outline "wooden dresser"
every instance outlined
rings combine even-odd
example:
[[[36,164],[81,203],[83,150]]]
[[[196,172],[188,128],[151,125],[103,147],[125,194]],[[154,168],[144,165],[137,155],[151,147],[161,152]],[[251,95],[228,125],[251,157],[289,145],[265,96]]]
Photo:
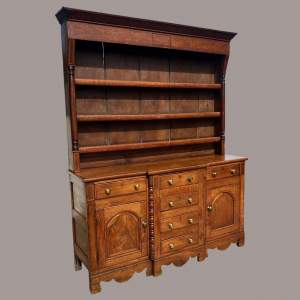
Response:
[[[192,256],[201,261],[207,257],[207,249],[226,249],[231,243],[244,244],[244,180],[245,158],[225,154],[225,74],[229,53],[230,41],[236,33],[226,32],[66,8],[62,8],[56,15],[61,26],[69,155],[70,184],[71,186],[75,267],[78,271],[83,263],[89,271],[90,292],[95,293],[100,292],[100,282],[114,279],[119,282],[126,281],[136,272],[146,271],[147,275],[157,276],[161,274],[161,266],[172,263],[180,267]]]

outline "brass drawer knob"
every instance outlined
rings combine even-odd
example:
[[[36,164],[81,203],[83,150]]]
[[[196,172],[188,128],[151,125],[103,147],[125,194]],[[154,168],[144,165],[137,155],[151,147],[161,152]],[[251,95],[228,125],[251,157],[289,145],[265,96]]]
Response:
[[[136,191],[139,190],[140,185],[139,184],[135,184],[134,187],[134,188]]]
[[[142,221],[142,226],[145,228],[147,228],[148,223],[146,222],[148,221]]]
[[[171,231],[173,228],[173,224],[171,223],[169,223],[168,226]]]
[[[212,177],[216,177],[217,175],[217,173],[216,172],[212,172]]]
[[[173,208],[175,205],[173,201],[170,201],[169,203],[169,207]]]
[[[188,199],[188,203],[191,204],[192,204],[193,200],[192,197],[189,197]]]
[[[210,213],[213,209],[213,208],[210,204],[207,208],[207,209]]]
[[[111,189],[107,188],[106,190],[105,188],[105,193],[106,195],[110,195],[111,193]]]
[[[232,175],[235,175],[236,174],[236,170],[235,169],[231,169],[231,171],[230,171]]]
[[[175,247],[173,243],[170,243],[169,246],[170,249],[174,249],[174,247]]]
[[[174,183],[173,179],[169,179],[168,182],[168,183],[171,187]]]
[[[194,222],[192,218],[189,218],[188,221],[189,224],[193,224]]]
[[[192,183],[193,179],[193,177],[191,176],[187,178],[187,181],[190,183]]]
[[[193,239],[192,238],[188,238],[189,245],[190,244],[194,243],[193,242]]]

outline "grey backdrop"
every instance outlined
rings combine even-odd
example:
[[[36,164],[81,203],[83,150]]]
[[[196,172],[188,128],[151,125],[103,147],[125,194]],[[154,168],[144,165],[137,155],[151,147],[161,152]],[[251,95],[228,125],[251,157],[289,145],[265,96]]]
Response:
[[[120,284],[112,282],[102,284],[103,292],[94,298],[104,299],[190,299],[300,299],[299,284],[299,159],[299,49],[299,1],[204,1],[198,0],[170,1],[155,0],[147,1],[136,0],[118,1],[1,1],[1,73],[1,218],[1,261],[0,270],[1,278],[0,299],[91,299],[88,289],[88,278],[86,270],[74,273],[73,266],[70,203],[67,176],[67,155],[60,29],[54,15],[61,5],[151,19],[239,32],[233,41],[227,76],[226,131],[226,145],[228,153],[245,155],[249,157],[246,170],[246,246],[240,249],[233,245],[226,251],[209,251],[208,259],[199,265],[194,258],[181,268],[170,266],[164,268],[162,277],[156,278],[146,278],[144,274],[138,274],[126,283]]]

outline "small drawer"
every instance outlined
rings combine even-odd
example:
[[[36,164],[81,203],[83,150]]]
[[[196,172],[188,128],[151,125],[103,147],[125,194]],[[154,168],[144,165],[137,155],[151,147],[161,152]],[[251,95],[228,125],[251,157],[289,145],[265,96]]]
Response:
[[[199,175],[197,171],[190,171],[192,172],[175,173],[161,176],[160,179],[160,189],[167,189],[185,185],[197,184],[199,181]]]
[[[207,172],[207,179],[210,180],[214,179],[230,177],[235,176],[239,176],[240,174],[240,164],[238,163],[234,163],[236,164],[232,164],[220,165],[216,166],[208,167]]]
[[[134,178],[122,179],[118,180],[108,181],[103,182],[95,183],[95,199],[100,199],[117,196],[135,193],[142,192],[147,190],[147,183],[145,178],[141,177],[136,177]]]
[[[161,253],[166,253],[170,254],[179,250],[183,248],[192,246],[197,245],[199,241],[198,233],[199,232],[195,231],[194,232],[188,233],[185,235],[180,236],[161,241]]]
[[[160,228],[161,232],[172,232],[178,229],[191,226],[199,223],[199,214],[198,210],[190,213],[179,215],[172,217],[164,219],[161,222]]]
[[[169,190],[161,191],[160,196],[160,207],[161,211],[163,211],[180,208],[194,205],[198,204],[199,198],[199,189],[198,185],[193,185],[195,186],[191,186],[188,188],[179,188],[175,189],[175,192],[170,192]]]

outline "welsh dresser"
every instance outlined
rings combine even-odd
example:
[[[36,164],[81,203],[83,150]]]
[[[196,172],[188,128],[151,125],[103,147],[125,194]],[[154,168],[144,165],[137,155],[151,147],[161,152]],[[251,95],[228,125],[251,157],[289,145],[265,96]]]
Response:
[[[207,256],[207,250],[215,248],[225,250],[232,242],[241,247],[244,243],[244,174],[246,158],[225,154],[225,77],[231,39],[237,34],[227,32],[67,8],[62,8],[56,15],[61,27],[68,140],[69,172],[71,192],[75,269],[80,270],[83,263],[88,270],[90,292],[95,293],[101,291],[100,282],[114,279],[119,282],[126,281],[136,272],[146,271],[147,276],[157,276],[161,274],[163,265],[173,264],[180,267],[193,256],[202,262]]]

